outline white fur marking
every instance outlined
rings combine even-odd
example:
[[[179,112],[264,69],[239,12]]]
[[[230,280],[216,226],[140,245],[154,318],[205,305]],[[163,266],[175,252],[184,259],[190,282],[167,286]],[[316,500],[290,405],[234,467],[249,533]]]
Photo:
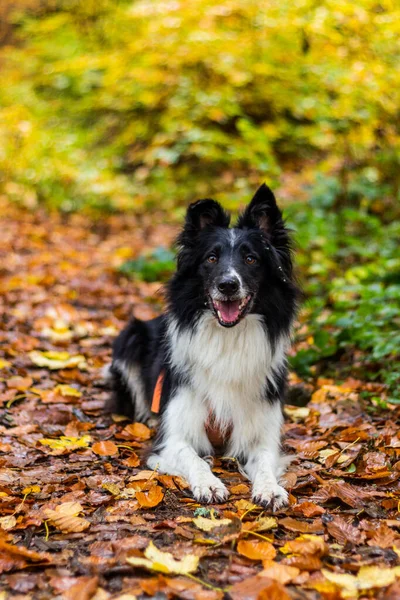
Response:
[[[120,360],[115,360],[113,365],[121,374],[129,388],[135,409],[135,420],[141,422],[147,421],[151,415],[146,399],[144,387],[139,367],[134,364],[128,364]]]
[[[232,429],[227,454],[231,456],[248,456],[245,469],[253,483],[253,496],[265,504],[272,500],[276,508],[287,501],[287,493],[278,485],[277,478],[282,474],[283,466],[280,456],[280,433],[282,422],[282,411],[279,401],[269,404],[264,398],[267,378],[275,384],[275,375],[285,363],[285,351],[288,344],[287,338],[283,337],[278,340],[276,351],[272,351],[267,333],[259,315],[249,315],[233,328],[222,328],[209,311],[203,314],[194,329],[180,330],[176,321],[171,318],[168,328],[171,366],[189,377],[190,385],[182,386],[170,401],[163,418],[163,444],[158,455],[151,456],[148,463],[152,468],[157,463],[162,471],[183,475],[188,481],[196,497],[208,500],[224,498],[226,489],[212,473],[207,464],[198,454],[209,454],[212,450],[205,428],[205,424],[211,412],[221,431]]]

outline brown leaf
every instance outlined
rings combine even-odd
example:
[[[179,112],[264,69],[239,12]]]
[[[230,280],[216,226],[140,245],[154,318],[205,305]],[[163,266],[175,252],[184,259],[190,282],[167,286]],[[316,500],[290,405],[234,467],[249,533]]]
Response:
[[[46,553],[38,553],[20,546],[11,545],[0,539],[0,573],[15,570],[23,569],[30,563],[38,564],[41,563],[45,564],[50,562],[52,559],[50,555]]]
[[[326,527],[331,536],[335,538],[340,544],[344,544],[347,542],[354,544],[359,544],[363,542],[365,538],[365,533],[361,531],[356,527],[352,525],[346,520],[339,516],[335,516],[334,520],[327,523]]]
[[[89,600],[93,597],[97,590],[98,586],[98,577],[96,576],[94,577],[80,577],[77,582],[63,593],[63,597],[66,600]]]
[[[297,505],[293,509],[294,512],[303,514],[307,518],[313,517],[325,513],[325,509],[322,507],[312,502],[307,502],[307,501]]]
[[[386,523],[382,523],[376,531],[371,539],[367,543],[371,546],[377,546],[381,548],[392,548],[394,544],[399,538],[398,534],[389,528]]]
[[[296,519],[290,517],[286,517],[279,520],[279,524],[290,531],[305,533],[312,533],[323,532],[323,527],[321,519],[316,519],[310,523],[304,521],[300,521]]]
[[[138,456],[135,452],[132,452],[130,456],[126,459],[124,459],[121,463],[128,467],[134,468],[139,466],[140,464],[140,460]]]
[[[289,566],[297,567],[301,571],[316,571],[322,569],[322,563],[319,557],[309,554],[301,556],[293,556],[284,558],[282,562],[283,563]]]
[[[28,389],[32,386],[34,380],[30,377],[13,376],[15,377],[12,377],[7,380],[7,384],[8,388],[13,389],[15,389],[19,391],[24,391]]]
[[[90,527],[90,522],[83,518],[77,516],[82,510],[82,506],[77,502],[65,502],[65,503],[58,505],[55,510],[49,509],[48,508],[43,511],[46,518],[50,520],[52,524],[63,532],[74,533],[82,532]]]
[[[291,540],[285,543],[281,550],[282,553],[287,554],[297,554],[302,555],[309,554],[319,556],[324,555],[328,553],[328,548],[322,536],[305,534],[293,540]]]
[[[229,591],[229,595],[232,600],[291,600],[282,586],[277,582],[264,577],[253,576],[233,585]],[[265,590],[265,593],[262,597],[261,595]]]
[[[276,581],[284,585],[291,581],[299,575],[300,571],[297,567],[290,566],[270,560],[263,560],[263,570],[257,574],[258,576],[267,577]]]
[[[270,542],[258,540],[240,540],[237,545],[237,551],[242,555],[250,559],[255,560],[273,559],[276,555],[276,551],[274,547]]]
[[[161,486],[154,485],[147,491],[137,491],[135,496],[137,500],[142,508],[151,508],[157,506],[163,500],[164,492]]]
[[[92,449],[94,453],[100,456],[112,456],[118,454],[118,448],[114,442],[110,441],[103,441],[93,444]]]

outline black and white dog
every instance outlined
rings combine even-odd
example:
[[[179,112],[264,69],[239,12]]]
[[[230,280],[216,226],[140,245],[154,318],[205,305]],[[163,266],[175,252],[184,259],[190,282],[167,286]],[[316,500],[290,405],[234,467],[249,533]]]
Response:
[[[189,206],[184,227],[177,240],[178,250],[177,270],[167,286],[167,310],[162,316],[146,322],[133,319],[115,341],[110,374],[119,411],[130,415],[137,421],[145,422],[150,418],[154,390],[162,385],[160,400],[160,426],[147,466],[168,473],[183,476],[189,483],[194,497],[201,502],[225,501],[228,489],[212,472],[208,462],[202,458],[214,454],[207,427],[212,422],[218,429],[225,447],[225,455],[237,458],[252,483],[253,502],[276,509],[287,503],[288,494],[278,482],[286,463],[280,452],[283,401],[287,375],[286,356],[299,293],[293,275],[290,239],[272,191],[264,184],[259,189],[234,227],[229,228],[230,217],[217,202],[209,199],[197,201]]]

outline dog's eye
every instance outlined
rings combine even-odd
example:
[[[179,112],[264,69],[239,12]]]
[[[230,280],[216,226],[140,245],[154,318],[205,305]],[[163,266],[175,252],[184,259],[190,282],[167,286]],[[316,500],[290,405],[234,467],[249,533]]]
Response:
[[[218,262],[218,257],[213,253],[214,254],[210,254],[207,258],[207,261],[210,263],[214,263]]]
[[[252,265],[256,262],[256,258],[255,257],[251,255],[247,255],[245,258],[245,262],[250,265]]]

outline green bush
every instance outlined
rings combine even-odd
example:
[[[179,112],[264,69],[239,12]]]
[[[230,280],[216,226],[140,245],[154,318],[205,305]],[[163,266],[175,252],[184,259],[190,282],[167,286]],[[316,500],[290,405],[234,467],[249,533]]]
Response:
[[[282,168],[300,168],[305,160],[313,160],[319,173],[337,173],[342,196],[352,197],[347,173],[366,173],[389,195],[398,194],[400,76],[399,65],[400,8],[391,1],[353,0],[273,0],[266,5],[254,0],[175,2],[144,0],[51,0],[46,8],[14,14],[16,45],[0,48],[1,71],[0,80],[0,169],[5,193],[30,205],[41,202],[67,211],[87,207],[136,210],[161,202],[166,209],[195,197],[216,193],[233,203],[263,178],[276,183]]]

